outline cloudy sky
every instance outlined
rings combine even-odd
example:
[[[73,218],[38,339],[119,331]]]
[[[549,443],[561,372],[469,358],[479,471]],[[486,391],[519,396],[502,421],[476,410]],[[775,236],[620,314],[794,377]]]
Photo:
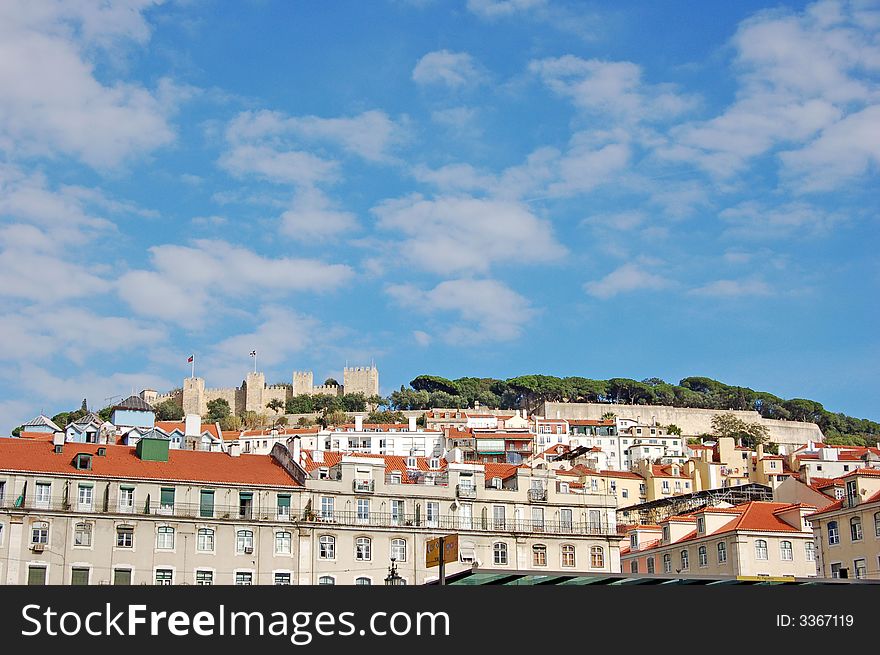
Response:
[[[341,377],[342,366],[377,362],[385,394],[420,373],[506,377],[527,373],[668,379],[700,374],[790,397],[812,397],[833,410],[880,420],[877,401],[880,202],[880,5],[875,2],[558,2],[554,0],[398,0],[326,3],[185,1],[7,0],[0,4],[0,425],[3,432],[43,410],[51,415],[87,399],[92,407],[145,387],[167,390],[182,383],[190,353],[209,387],[238,384],[252,365],[253,348],[270,382],[289,381],[293,369],[314,369],[316,378]]]

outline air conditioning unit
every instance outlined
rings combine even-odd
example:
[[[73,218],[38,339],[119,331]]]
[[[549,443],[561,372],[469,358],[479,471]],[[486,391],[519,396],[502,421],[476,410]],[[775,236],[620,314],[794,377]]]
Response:
[[[244,549],[244,553],[247,554],[253,554],[254,549],[252,548],[254,547],[245,547]]]
[[[40,553],[44,552],[45,546],[44,544],[40,543],[36,543],[31,546],[32,550],[36,553]]]

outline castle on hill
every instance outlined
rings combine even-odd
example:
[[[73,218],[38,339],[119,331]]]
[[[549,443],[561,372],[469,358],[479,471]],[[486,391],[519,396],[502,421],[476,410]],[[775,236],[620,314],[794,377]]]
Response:
[[[337,395],[362,393],[365,397],[379,395],[379,370],[373,365],[366,367],[344,367],[342,385],[313,385],[313,371],[293,371],[291,385],[266,385],[264,372],[249,372],[239,388],[206,388],[204,378],[196,377],[184,378],[182,388],[161,395],[156,390],[144,389],[139,396],[152,406],[170,399],[181,407],[185,414],[207,415],[207,403],[216,399],[225,399],[235,415],[248,410],[260,413],[270,412],[266,405],[276,399],[283,403],[297,395]]]

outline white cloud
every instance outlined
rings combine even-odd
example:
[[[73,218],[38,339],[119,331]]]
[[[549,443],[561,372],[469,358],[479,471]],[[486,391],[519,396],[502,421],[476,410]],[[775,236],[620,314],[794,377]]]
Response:
[[[650,290],[662,290],[673,286],[672,281],[659,275],[651,273],[634,263],[628,263],[618,268],[600,280],[586,283],[584,287],[588,294],[601,299],[608,299],[622,293]]]
[[[571,99],[575,105],[586,111],[603,115],[617,121],[636,122],[662,120],[677,116],[694,108],[698,101],[693,97],[680,94],[670,85],[648,85],[642,81],[642,70],[639,65],[625,61],[586,60],[572,55],[566,55],[562,57],[531,61],[528,69],[539,76],[557,94]]]
[[[140,350],[159,343],[167,336],[164,328],[145,324],[129,318],[113,316],[100,316],[87,309],[71,307],[55,307],[50,311],[32,307],[18,313],[7,314],[0,318],[0,334],[4,335],[0,343],[0,359],[8,361],[39,361],[52,360],[58,353],[78,364],[83,364],[90,355]]]
[[[318,189],[312,188],[308,188],[298,191],[290,208],[281,215],[281,232],[299,241],[325,240],[338,235],[348,233],[357,229],[358,225],[357,219],[353,213],[338,210],[334,208],[330,199]]]
[[[404,130],[384,112],[375,110],[367,111],[353,117],[333,118],[323,118],[315,116],[288,116],[280,112],[264,110],[242,112],[228,124],[225,132],[227,141],[235,147],[248,146],[263,146],[260,150],[273,149],[281,154],[305,141],[317,141],[328,142],[372,162],[386,162],[392,159],[390,150],[404,138]]]
[[[136,84],[118,82],[107,84],[97,80],[93,47],[110,48],[121,43],[144,43],[149,37],[149,29],[141,13],[153,2],[121,4],[70,2],[44,3],[11,0],[0,4],[0,130],[0,149],[14,156],[67,154],[97,168],[107,169],[172,142],[175,136],[167,118],[174,109],[174,98]]]
[[[445,49],[428,53],[417,62],[412,74],[412,78],[416,83],[424,85],[436,84],[454,88],[477,85],[485,75],[470,54],[462,52],[451,52]]]
[[[412,333],[414,339],[419,346],[426,347],[430,345],[433,340],[430,334],[420,330],[416,330]]]
[[[796,182],[801,191],[824,191],[831,190],[848,181],[860,177],[872,168],[876,170],[880,163],[880,105],[875,105],[850,115],[825,129],[816,140],[800,149],[786,152],[780,154],[787,175]]]
[[[787,236],[813,236],[827,233],[836,225],[844,220],[843,216],[803,202],[793,202],[776,205],[767,205],[754,201],[748,201],[722,211],[718,216],[731,225],[725,232],[730,235],[757,240]]]
[[[321,158],[308,152],[295,150],[280,150],[264,145],[259,146],[243,144],[233,147],[222,155],[219,162],[220,166],[237,177],[244,177],[248,175],[255,175],[274,182],[290,184],[314,185],[320,182],[336,181],[339,175],[337,162]]]
[[[567,253],[566,249],[555,240],[551,224],[538,218],[524,205],[511,201],[452,196],[441,196],[430,200],[415,194],[400,199],[386,200],[372,210],[377,217],[379,227],[402,235],[401,254],[412,266],[443,274],[455,274],[465,272],[484,272],[496,264],[542,263],[559,259]]]
[[[783,161],[797,172],[799,155],[798,147],[827,132],[832,135],[817,147],[823,152],[812,167],[809,161],[812,152],[805,148],[807,186],[815,183],[810,174],[826,161],[842,163],[847,175],[864,169],[868,145],[851,154],[847,152],[851,135],[863,133],[863,126],[876,119],[873,115],[848,121],[847,116],[877,102],[880,90],[872,77],[880,68],[880,46],[876,39],[876,29],[854,3],[821,2],[809,6],[802,14],[781,11],[761,12],[742,23],[732,41],[736,54],[739,87],[736,100],[719,116],[705,121],[688,123],[672,131],[674,143],[659,150],[661,156],[678,161],[696,162],[718,178],[730,177],[744,170],[751,159],[783,146],[795,151]],[[849,123],[835,132],[834,123]],[[837,182],[837,176],[832,172],[828,179]]]
[[[504,16],[508,16],[546,6],[548,0],[467,0],[467,7],[470,11],[484,18],[495,18]]]
[[[689,291],[691,295],[728,298],[747,296],[766,296],[771,294],[771,289],[766,283],[758,279],[736,280],[725,279],[715,281]]]
[[[90,271],[87,267],[76,263],[68,262],[54,256],[34,252],[28,253],[9,248],[0,253],[0,296],[30,300],[40,304],[49,305],[68,299],[90,296],[107,292],[112,289],[111,283]]]
[[[150,248],[153,270],[135,270],[122,275],[118,282],[118,293],[135,312],[188,326],[196,326],[204,320],[207,311],[231,298],[252,297],[256,293],[282,297],[294,292],[311,291],[318,292],[336,288],[352,276],[352,269],[346,265],[325,263],[318,260],[297,258],[266,258],[248,249],[218,240],[195,240],[192,246],[163,245]]]
[[[536,312],[527,299],[500,282],[489,279],[456,279],[442,282],[432,289],[425,291],[411,284],[389,285],[385,291],[400,305],[430,316],[452,313],[457,317],[454,322],[445,324],[441,329],[443,341],[459,346],[488,341],[505,341],[518,338],[522,333],[526,324],[535,316]],[[425,345],[430,339],[426,333],[414,333],[418,343]]]

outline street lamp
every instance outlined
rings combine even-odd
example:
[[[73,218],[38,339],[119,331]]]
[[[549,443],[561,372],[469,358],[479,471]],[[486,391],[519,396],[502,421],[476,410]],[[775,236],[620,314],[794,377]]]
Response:
[[[389,572],[384,581],[386,586],[401,586],[406,584],[406,580],[398,574],[396,564],[396,559],[392,557],[391,560],[391,565],[389,568]]]

